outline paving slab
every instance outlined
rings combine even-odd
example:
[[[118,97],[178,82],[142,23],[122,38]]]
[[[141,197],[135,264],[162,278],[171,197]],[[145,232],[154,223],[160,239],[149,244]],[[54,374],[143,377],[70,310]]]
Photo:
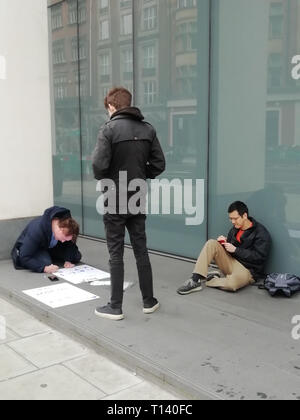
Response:
[[[106,394],[115,394],[127,388],[141,383],[142,379],[136,376],[136,374],[125,369],[123,367],[119,366],[96,353],[90,353],[75,360],[69,361],[63,364],[78,375],[86,378],[88,382],[100,389]]]
[[[36,370],[36,367],[30,363],[22,357],[14,352],[14,351],[5,345],[0,345],[0,356],[1,364],[0,377],[0,381],[2,381]]]
[[[142,383],[131,387],[125,390],[103,398],[103,400],[126,400],[130,401],[135,400],[176,400],[176,397],[172,394],[168,392],[163,390],[158,386],[154,384],[148,383]]]
[[[87,353],[87,348],[62,334],[55,331],[49,331],[49,332],[18,340],[18,341],[9,343],[8,346],[39,368],[43,368],[66,361],[72,358],[76,358]]]
[[[1,339],[1,336],[0,339],[0,345],[3,344],[8,343],[15,340],[19,338],[16,334],[7,328],[6,328],[4,336],[5,337]]]
[[[42,323],[20,310],[16,310],[12,313],[8,313],[5,315],[6,323],[7,327],[13,331],[13,332],[21,337],[26,337],[45,332],[51,329],[47,325]]]
[[[0,383],[0,400],[98,400],[103,398],[104,394],[98,389],[76,375],[64,366],[58,365],[41,370]]]
[[[13,312],[17,309],[14,306],[5,300],[0,298],[0,312],[2,316],[11,313],[15,313]]]
[[[142,302],[138,285],[136,268],[131,248],[125,250],[125,279],[136,284],[125,292],[123,309],[125,316],[124,321],[114,322],[97,318],[94,314],[95,306],[107,304],[110,294],[109,287],[96,287],[86,284],[78,287],[100,296],[98,300],[65,307],[54,310],[23,294],[22,290],[51,285],[43,275],[22,271],[15,271],[10,261],[0,262],[0,294],[4,298],[16,302],[28,311],[69,334],[75,334],[85,342],[92,344],[113,359],[137,373],[163,381],[190,397],[201,399],[299,399],[300,381],[300,342],[292,338],[292,318],[300,312],[300,293],[289,300],[283,297],[271,298],[266,292],[255,287],[249,287],[236,293],[228,293],[207,288],[200,292],[185,296],[176,295],[176,290],[189,276],[193,269],[193,263],[151,254],[155,284],[155,293],[161,304],[160,310],[152,315],[143,315]],[[108,256],[105,243],[80,238],[79,244],[85,262],[103,270],[108,270]]]

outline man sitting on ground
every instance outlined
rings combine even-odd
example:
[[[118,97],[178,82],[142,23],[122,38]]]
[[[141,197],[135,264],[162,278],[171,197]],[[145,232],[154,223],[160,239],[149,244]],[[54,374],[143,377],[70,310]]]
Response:
[[[270,234],[264,226],[249,216],[249,211],[247,207],[243,202],[238,201],[231,204],[228,210],[229,218],[234,226],[230,231],[227,237],[221,236],[216,240],[209,240],[205,245],[201,252],[196,264],[192,277],[181,287],[176,291],[182,295],[202,290],[202,282],[206,280],[206,286],[218,288],[228,291],[236,292],[237,290],[253,283],[264,275],[264,266],[270,250],[271,242]],[[208,275],[208,270],[209,264],[214,260],[226,277],[221,278],[216,275]]]

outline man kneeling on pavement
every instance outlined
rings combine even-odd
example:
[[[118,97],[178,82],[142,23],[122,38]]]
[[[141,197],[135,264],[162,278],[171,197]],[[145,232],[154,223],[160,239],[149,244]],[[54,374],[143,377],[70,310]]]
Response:
[[[43,216],[36,218],[29,223],[20,236],[15,244],[11,254],[16,269],[28,269],[34,272],[52,274],[59,270],[59,266],[52,263],[61,262],[65,268],[71,268],[81,260],[81,254],[77,247],[76,242],[79,232],[79,225],[71,216],[70,210],[62,207],[55,206],[48,209],[44,212]]]
[[[200,254],[191,278],[184,283],[176,292],[183,295],[202,290],[202,283],[206,280],[206,286],[234,292],[246,286],[254,283],[260,278],[264,276],[264,267],[270,250],[271,242],[271,238],[269,233],[265,227],[253,218],[249,216],[249,210],[245,203],[237,201],[230,205],[228,210],[229,218],[233,225],[227,237],[221,236],[216,240],[209,240],[205,245]],[[220,274],[216,273],[208,274],[208,270],[209,264],[214,260],[226,277],[220,278]]]

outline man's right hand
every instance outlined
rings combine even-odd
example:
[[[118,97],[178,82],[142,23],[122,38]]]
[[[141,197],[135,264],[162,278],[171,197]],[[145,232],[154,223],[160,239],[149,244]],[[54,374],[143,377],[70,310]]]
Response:
[[[59,267],[55,265],[51,264],[53,265],[45,266],[44,271],[44,273],[51,274],[52,274],[58,271],[59,269]]]
[[[227,242],[227,237],[223,236],[219,236],[217,239],[218,242]]]

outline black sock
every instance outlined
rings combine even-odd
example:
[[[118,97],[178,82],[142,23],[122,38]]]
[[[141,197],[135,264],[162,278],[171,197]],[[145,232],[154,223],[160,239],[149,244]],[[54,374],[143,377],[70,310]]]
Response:
[[[205,279],[205,277],[197,273],[193,273],[192,276],[192,280],[195,282],[199,282],[201,280]]]

